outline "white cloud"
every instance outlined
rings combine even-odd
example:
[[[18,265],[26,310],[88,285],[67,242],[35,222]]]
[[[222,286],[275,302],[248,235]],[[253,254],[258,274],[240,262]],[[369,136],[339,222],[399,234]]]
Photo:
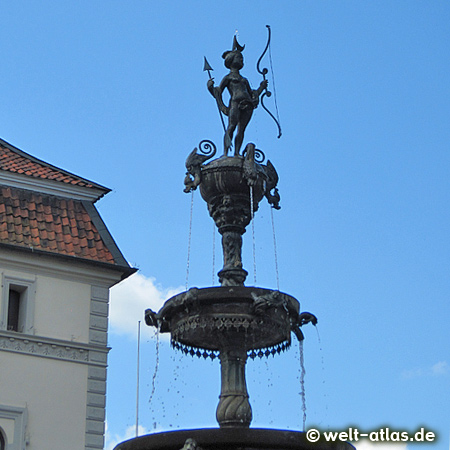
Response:
[[[426,368],[416,368],[403,371],[401,375],[402,379],[408,379],[429,376],[441,376],[446,375],[450,373],[450,368],[449,364],[445,361],[440,361],[430,367]]]
[[[136,429],[135,425],[129,426],[125,431],[123,435],[116,434],[112,435],[108,428],[108,424],[106,422],[105,431],[105,445],[104,450],[113,450],[115,446],[122,442],[132,438],[136,437]],[[149,434],[149,432],[144,426],[138,425],[138,436]]]
[[[424,369],[420,368],[416,368],[414,369],[405,370],[401,373],[401,377],[404,379],[407,379],[416,378],[424,376],[426,371]]]
[[[446,361],[440,361],[431,367],[432,374],[435,375],[439,376],[440,375],[444,375],[450,373],[450,367]]]
[[[352,445],[354,445],[357,450],[407,450],[407,444],[392,443],[394,444],[387,443],[371,442],[367,440],[364,440],[357,443],[353,442]]]
[[[149,308],[157,312],[167,299],[184,290],[182,287],[174,288],[164,288],[157,284],[155,279],[151,277],[148,278],[141,274],[137,273],[112,288],[110,294],[110,329],[111,333],[126,335],[137,338],[137,326],[139,319],[142,323],[141,329],[143,333],[154,332],[144,324],[144,311]]]

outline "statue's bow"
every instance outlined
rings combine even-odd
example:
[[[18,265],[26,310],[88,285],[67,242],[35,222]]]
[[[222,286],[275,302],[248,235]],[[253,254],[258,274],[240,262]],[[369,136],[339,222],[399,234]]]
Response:
[[[268,32],[268,38],[266,46],[262,54],[258,60],[256,68],[259,73],[263,76],[263,80],[265,81],[268,70],[267,68],[260,69],[260,64],[262,59],[265,55],[269,47],[271,39],[271,29],[269,25],[266,25]],[[264,92],[261,96],[260,100],[263,108],[272,118],[275,122],[278,128],[278,138],[280,138],[282,134],[280,123],[264,104],[264,96],[270,97],[272,94],[266,87]]]

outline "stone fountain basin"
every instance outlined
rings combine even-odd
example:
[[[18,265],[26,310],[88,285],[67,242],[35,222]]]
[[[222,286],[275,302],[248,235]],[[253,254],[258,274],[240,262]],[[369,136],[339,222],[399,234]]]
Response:
[[[304,432],[271,429],[215,428],[203,429],[184,430],[151,434],[135,438],[124,442],[116,446],[114,450],[181,450],[187,439],[193,439],[202,450],[230,450],[235,449],[258,450],[262,449],[277,450],[350,450],[355,448],[350,444],[345,442],[329,443],[322,439],[315,443],[309,442]],[[193,445],[190,450],[196,450]]]
[[[226,286],[199,289],[193,288],[177,295],[168,300],[157,314],[161,332],[171,332],[172,341],[188,347],[213,351],[219,351],[225,348],[240,348],[248,351],[258,349],[273,349],[283,343],[290,343],[292,323],[296,322],[299,312],[299,303],[294,297],[281,292],[263,288],[239,286]]]
[[[214,202],[216,198],[221,198],[225,195],[237,196],[242,195],[250,200],[250,190],[248,181],[245,175],[245,160],[241,157],[221,157],[205,165],[202,169],[202,181],[200,185],[200,191],[203,198],[208,204]],[[267,177],[260,164],[254,163],[255,177],[253,190],[255,211],[258,207],[258,204],[264,196],[264,184]]]

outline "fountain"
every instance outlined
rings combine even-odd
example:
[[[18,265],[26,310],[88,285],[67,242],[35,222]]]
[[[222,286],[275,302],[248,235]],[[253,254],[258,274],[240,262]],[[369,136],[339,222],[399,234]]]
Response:
[[[174,348],[193,357],[219,358],[221,367],[221,391],[215,416],[220,428],[175,431],[146,435],[119,444],[115,450],[134,450],[227,449],[349,449],[354,447],[346,443],[308,442],[304,432],[250,428],[252,412],[246,385],[245,371],[247,358],[274,356],[290,347],[292,332],[300,341],[304,339],[301,327],[308,323],[317,324],[316,316],[308,312],[301,312],[299,302],[293,297],[280,291],[244,285],[247,275],[242,263],[242,236],[264,196],[273,208],[279,209],[280,196],[277,189],[278,175],[270,160],[264,165],[264,154],[250,142],[241,153],[245,129],[260,101],[264,107],[264,96],[270,96],[265,78],[268,69],[259,70],[259,59],[258,69],[264,78],[258,89],[252,90],[247,80],[238,73],[243,66],[242,52],[244,47],[239,45],[235,36],[232,50],[222,54],[229,72],[217,88],[211,78],[208,82],[208,90],[215,99],[220,112],[228,116],[228,128],[224,126],[223,155],[213,160],[218,148],[210,141],[203,141],[189,155],[186,162],[185,192],[189,193],[198,188],[222,237],[223,268],[218,272],[221,287],[192,288],[169,299],[157,313],[149,309],[145,312],[146,325],[157,327],[161,333],[170,333],[171,343]],[[222,100],[223,89],[229,89],[230,101],[227,107]],[[228,156],[233,135],[237,127],[233,156]],[[205,58],[205,71],[211,69]]]

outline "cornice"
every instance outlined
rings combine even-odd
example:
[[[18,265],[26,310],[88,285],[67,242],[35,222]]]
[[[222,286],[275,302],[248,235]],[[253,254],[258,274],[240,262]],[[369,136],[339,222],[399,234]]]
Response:
[[[78,200],[95,202],[109,191],[105,189],[103,190],[93,187],[88,188],[52,180],[42,179],[21,174],[0,170],[0,184],[50,195]]]
[[[0,268],[31,273],[37,275],[59,278],[110,287],[117,283],[136,271],[136,269],[129,268],[79,258],[71,256],[67,256],[10,245],[0,244]]]
[[[0,331],[0,351],[4,351],[13,353],[60,360],[98,366],[107,366],[107,355],[110,349],[109,347],[78,343],[71,341],[65,341],[49,338],[4,331]]]

